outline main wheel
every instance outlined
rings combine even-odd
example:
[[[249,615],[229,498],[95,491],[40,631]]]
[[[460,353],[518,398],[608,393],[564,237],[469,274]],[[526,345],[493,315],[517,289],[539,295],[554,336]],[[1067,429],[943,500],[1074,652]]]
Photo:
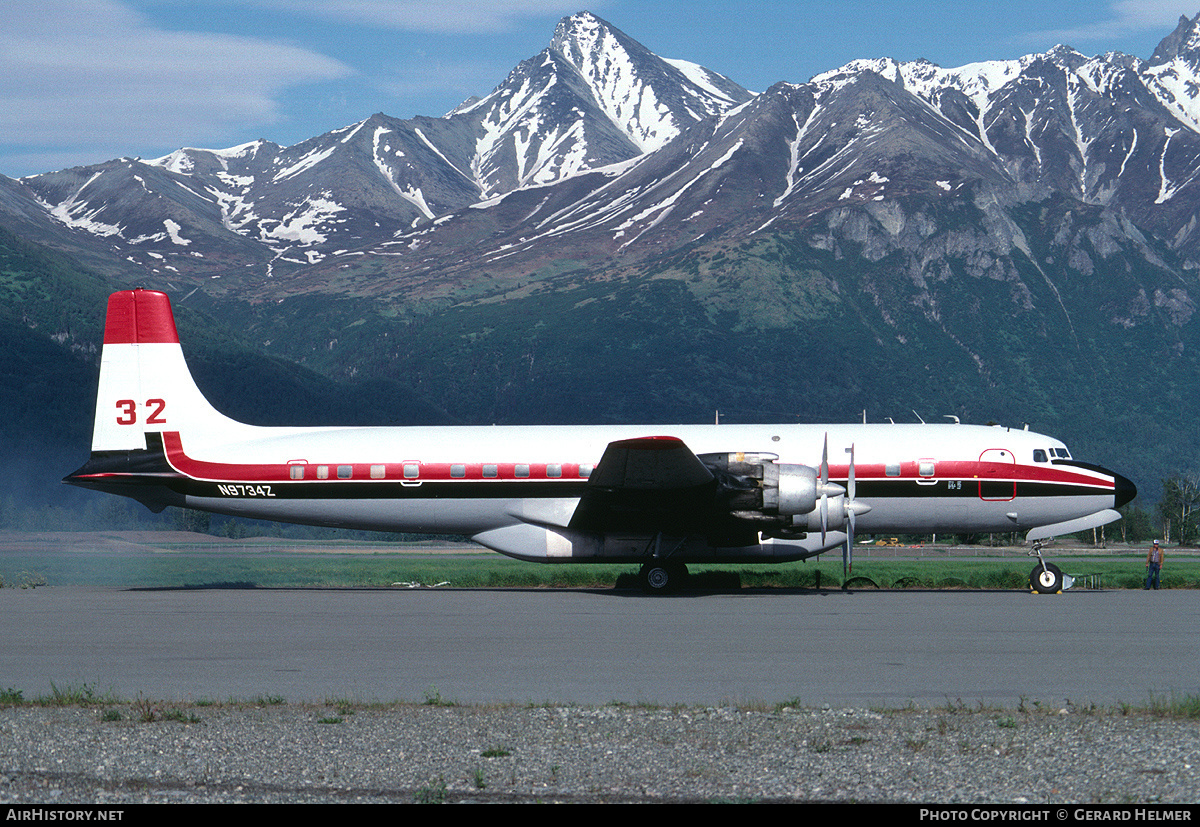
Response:
[[[1058,567],[1052,564],[1038,564],[1031,573],[1029,579],[1031,589],[1042,594],[1051,594],[1061,592],[1063,587],[1063,573]]]
[[[663,594],[676,590],[686,577],[687,573],[686,567],[681,564],[657,563],[649,563],[642,566],[639,575],[643,590],[653,594]]]

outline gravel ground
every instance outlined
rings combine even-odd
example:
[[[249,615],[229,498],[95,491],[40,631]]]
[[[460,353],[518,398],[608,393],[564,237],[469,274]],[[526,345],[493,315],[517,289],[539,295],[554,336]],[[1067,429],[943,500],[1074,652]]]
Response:
[[[385,707],[287,704],[160,705],[140,703],[81,707],[16,706],[0,709],[0,804],[131,804],[149,802],[683,802],[716,801],[995,803],[1200,803],[1200,721],[1097,709],[1036,710],[962,709],[915,710],[569,707],[390,705]]]

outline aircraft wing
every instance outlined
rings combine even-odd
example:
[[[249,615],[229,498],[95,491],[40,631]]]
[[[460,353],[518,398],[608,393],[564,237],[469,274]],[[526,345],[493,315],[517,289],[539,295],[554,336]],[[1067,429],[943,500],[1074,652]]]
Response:
[[[580,531],[609,532],[663,533],[673,535],[707,533],[709,522],[715,517],[715,496],[718,484],[714,475],[682,441],[673,437],[647,437],[617,441],[609,444],[589,479],[569,527]]]

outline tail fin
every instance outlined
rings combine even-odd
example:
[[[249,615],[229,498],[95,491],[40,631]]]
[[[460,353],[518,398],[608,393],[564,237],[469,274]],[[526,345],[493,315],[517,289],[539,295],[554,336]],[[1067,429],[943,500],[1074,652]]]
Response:
[[[91,452],[143,450],[147,447],[146,434],[169,431],[192,432],[239,425],[214,409],[204,397],[192,378],[182,352],[169,299],[165,293],[140,289],[114,293],[109,297]]]

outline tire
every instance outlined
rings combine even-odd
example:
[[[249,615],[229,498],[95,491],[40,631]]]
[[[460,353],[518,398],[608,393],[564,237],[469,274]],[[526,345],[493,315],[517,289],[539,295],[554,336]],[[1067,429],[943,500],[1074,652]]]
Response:
[[[1029,577],[1029,583],[1032,590],[1041,594],[1048,594],[1061,593],[1063,589],[1063,573],[1058,567],[1052,564],[1046,564],[1044,568],[1040,564],[1035,566]]]
[[[650,594],[666,594],[677,590],[687,575],[686,567],[680,564],[650,563],[643,565],[639,573],[639,577],[643,590]]]

